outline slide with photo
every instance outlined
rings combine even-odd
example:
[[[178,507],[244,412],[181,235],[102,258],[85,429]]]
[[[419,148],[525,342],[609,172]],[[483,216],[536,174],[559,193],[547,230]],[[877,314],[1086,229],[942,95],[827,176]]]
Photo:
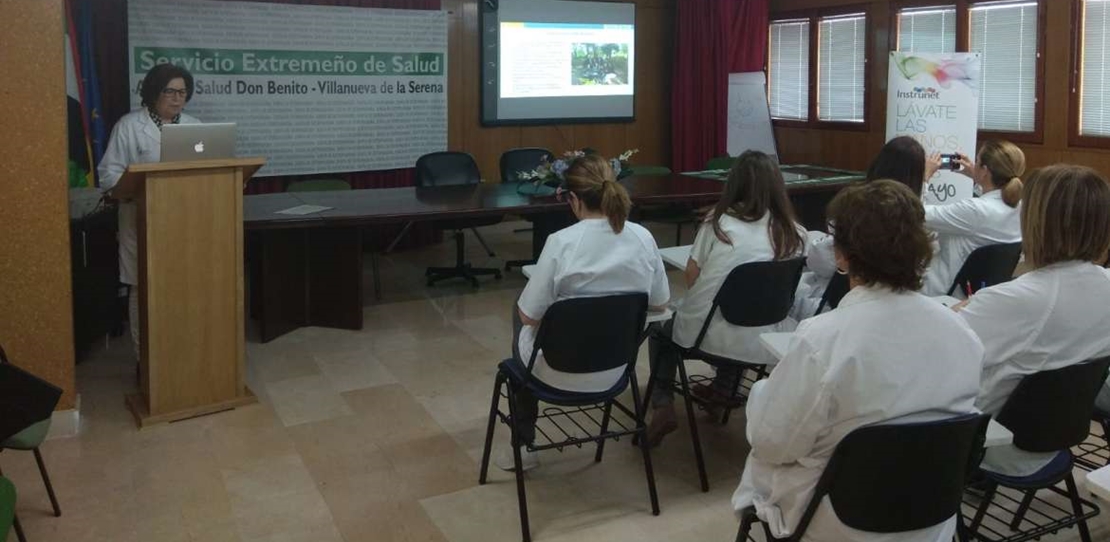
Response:
[[[631,95],[633,91],[632,72],[635,38],[633,25],[564,23],[501,22],[501,98],[512,98],[575,96]]]

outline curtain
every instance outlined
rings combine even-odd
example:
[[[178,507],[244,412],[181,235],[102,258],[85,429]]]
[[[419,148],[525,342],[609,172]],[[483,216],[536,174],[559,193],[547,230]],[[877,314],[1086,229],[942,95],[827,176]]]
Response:
[[[767,46],[768,0],[681,0],[676,7],[675,53],[672,86],[672,149],[674,169],[684,171],[703,169],[710,158],[725,154],[727,139],[727,108],[728,74],[734,72],[758,71],[763,69]]]
[[[100,75],[99,81],[105,125],[109,127],[130,110],[130,94],[128,73],[127,14],[127,0],[73,0],[92,6],[93,48]],[[294,176],[261,177],[249,181],[245,194],[283,192],[289,183],[297,180],[317,178],[340,178],[348,181],[354,189],[389,188],[414,185],[414,169],[408,168],[396,170],[352,172]],[[441,10],[441,0],[245,0],[285,4],[317,5],[374,8]],[[439,234],[430,225],[419,224],[399,243],[398,248],[421,245],[440,239]],[[390,242],[401,225],[370,228],[364,233],[367,245],[382,248]]]

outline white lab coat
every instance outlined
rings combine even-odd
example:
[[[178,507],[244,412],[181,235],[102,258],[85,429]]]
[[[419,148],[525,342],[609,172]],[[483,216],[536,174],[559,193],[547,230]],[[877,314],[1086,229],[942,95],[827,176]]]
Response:
[[[945,295],[968,256],[977,248],[995,244],[1021,242],[1021,233],[1019,208],[1012,208],[1002,201],[1002,190],[994,190],[981,196],[946,205],[925,205],[925,226],[938,234],[937,241],[939,246],[926,273],[922,292],[928,296]],[[977,291],[981,286],[973,284],[971,288]]]
[[[960,314],[981,339],[985,349],[981,389],[977,405],[983,412],[997,415],[1024,375],[1061,368],[1110,354],[1110,276],[1105,269],[1088,262],[1062,262],[1026,273],[1010,282],[985,289],[975,294]],[[989,448],[982,468],[1005,474],[1020,476],[1032,474],[1047,464],[1054,454],[1035,454],[1022,451],[1012,446]]]
[[[711,309],[713,301],[724,282],[734,268],[747,263],[773,261],[776,255],[768,229],[770,217],[769,211],[759,220],[747,222],[729,215],[720,216],[720,227],[732,244],[723,242],[716,236],[711,222],[705,222],[700,226],[689,257],[698,265],[700,272],[697,279],[676,307],[672,337],[674,343],[685,348],[693,347]],[[699,348],[704,352],[756,364],[770,364],[776,361],[759,342],[760,333],[793,331],[797,322],[788,317],[779,322],[765,326],[753,327],[735,326],[727,322],[718,309]],[[805,248],[804,244],[796,256],[803,256]],[[805,233],[800,226],[795,226],[800,234]]]
[[[816,231],[807,231],[806,270],[803,274],[796,291],[794,306],[790,314],[795,320],[800,321],[814,315],[826,290],[828,284],[836,271],[836,266],[833,236],[827,233]]]
[[[647,292],[649,306],[662,306],[669,300],[670,292],[664,264],[652,234],[638,224],[627,222],[620,233],[615,233],[606,218],[592,218],[582,220],[551,235],[547,240],[530,278],[518,300],[518,308],[531,319],[541,320],[550,306],[559,300],[633,292]],[[545,383],[563,390],[583,392],[599,392],[609,390],[625,372],[625,366],[589,373],[565,373],[548,366],[541,350],[537,355],[532,375]],[[538,327],[526,325],[521,328],[518,340],[518,349],[523,362],[527,363],[533,351]]]
[[[130,164],[160,162],[161,132],[144,107],[124,115],[114,126],[105,152],[98,167],[101,192],[107,192],[112,189]],[[134,285],[138,283],[136,205],[132,202],[121,202],[119,206],[118,225],[120,281],[126,284]],[[198,119],[182,113],[178,122],[182,124],[200,123]]]
[[[792,534],[836,445],[850,432],[862,426],[881,423],[907,423],[936,420],[974,412],[983,347],[969,327],[956,314],[939,303],[914,292],[896,293],[881,287],[855,287],[843,298],[837,310],[801,322],[786,354],[767,379],[754,385],[747,408],[747,432],[752,448],[740,484],[732,499],[737,512],[752,504],[777,538]],[[804,536],[805,541],[928,542],[950,542],[955,531],[955,517],[935,526],[907,533],[885,534],[856,531],[841,524],[825,499]]]

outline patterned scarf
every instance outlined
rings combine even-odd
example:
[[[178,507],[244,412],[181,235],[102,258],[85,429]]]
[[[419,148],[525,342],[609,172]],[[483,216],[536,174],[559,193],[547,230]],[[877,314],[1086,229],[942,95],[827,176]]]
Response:
[[[161,132],[161,128],[162,129],[164,122],[161,118],[155,111],[153,108],[148,108],[148,112],[151,119],[156,125]],[[179,113],[172,119],[171,124],[179,124],[181,115]]]

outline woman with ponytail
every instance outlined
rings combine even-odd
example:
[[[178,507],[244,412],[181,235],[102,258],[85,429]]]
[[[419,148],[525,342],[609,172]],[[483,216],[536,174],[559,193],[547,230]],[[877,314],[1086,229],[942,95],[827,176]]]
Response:
[[[661,383],[674,381],[682,349],[692,347],[711,308],[713,299],[728,275],[737,266],[748,263],[790,259],[803,255],[805,248],[805,230],[796,223],[782,176],[774,160],[762,152],[748,151],[740,155],[732,167],[722,197],[699,228],[685,272],[688,291],[676,310],[675,318],[653,333],[649,345],[653,372],[659,380],[650,399],[653,407],[647,438],[648,445],[655,445],[678,427],[670,386]],[[729,324],[718,311],[714,317],[699,348],[708,353],[754,363],[773,363],[774,359],[759,342],[760,333],[793,330],[795,322],[790,318],[774,325],[762,327],[740,327]],[[693,392],[711,401],[732,397],[739,372],[721,369],[709,387],[694,387]]]
[[[965,157],[960,157],[961,171],[972,179],[981,196],[946,205],[925,205],[926,226],[937,234],[938,249],[932,264],[927,272],[923,292],[929,296],[945,295],[968,256],[976,249],[987,245],[1013,243],[1022,241],[1019,207],[1023,187],[1021,177],[1025,171],[1025,156],[1019,147],[1007,141],[987,141],[982,145],[974,164]]]
[[[564,173],[565,186],[559,193],[580,222],[549,236],[532,274],[513,311],[514,332],[513,359],[524,364],[531,354],[540,323],[547,309],[557,301],[577,297],[594,297],[622,293],[643,292],[648,294],[648,304],[655,309],[662,309],[670,299],[669,285],[659,250],[651,233],[642,226],[626,221],[632,204],[625,188],[616,182],[616,176],[608,162],[595,154],[577,158]],[[611,389],[625,371],[624,367],[593,373],[568,373],[557,371],[548,366],[539,351],[531,376],[556,388],[580,392],[602,392]],[[535,436],[537,401],[525,388],[515,390],[515,426],[525,445],[520,448],[524,470],[538,466],[537,453],[527,451]],[[512,470],[513,462],[511,454],[505,454],[495,462],[501,469]]]

